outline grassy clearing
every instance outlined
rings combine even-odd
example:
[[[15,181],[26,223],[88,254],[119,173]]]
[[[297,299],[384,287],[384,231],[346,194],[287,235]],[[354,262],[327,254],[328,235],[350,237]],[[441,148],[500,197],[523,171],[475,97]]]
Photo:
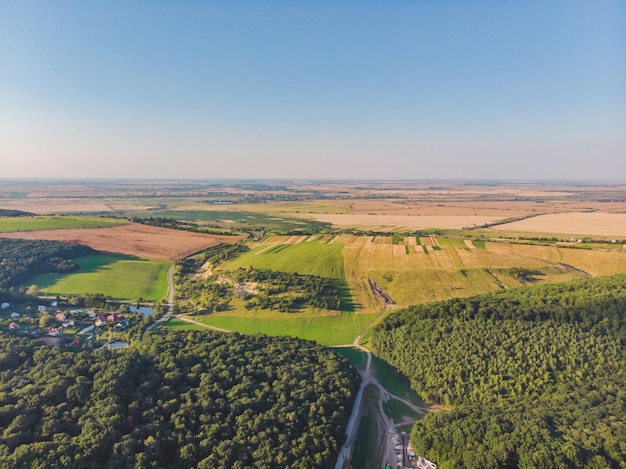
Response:
[[[174,317],[172,317],[164,323],[161,327],[168,328],[172,330],[201,330],[203,331],[208,329],[196,324],[190,323]]]
[[[90,217],[58,216],[51,217],[45,216],[35,216],[33,217],[4,217],[0,218],[0,232],[36,231],[37,230],[70,229],[108,227],[128,223],[125,219],[98,218]]]
[[[394,422],[401,422],[409,419],[416,420],[422,418],[422,415],[417,413],[403,402],[392,398],[391,400],[387,402],[387,407],[391,414],[392,418]]]
[[[102,293],[117,300],[135,300],[143,298],[149,301],[158,301],[164,298],[167,292],[167,272],[170,262],[163,261],[143,260],[113,255],[95,255],[74,259],[80,268],[69,274],[46,274],[38,275],[24,283],[28,285],[37,284],[42,294],[63,296],[93,293]]]
[[[203,317],[193,317],[197,322],[233,331],[249,334],[263,333],[271,336],[287,335],[316,341],[323,345],[341,345],[350,344],[362,329],[373,319],[373,315],[359,315],[352,313],[343,313],[333,316],[297,317],[288,313],[282,313],[283,317],[271,317],[263,318],[261,313],[254,317],[237,316],[226,313],[221,313]]]
[[[392,394],[407,400],[416,405],[423,406],[423,402],[419,397],[410,387],[408,379],[397,371],[384,361],[374,356],[372,358],[373,371],[376,376],[383,387]]]
[[[338,347],[332,349],[333,351],[349,360],[352,366],[362,371],[365,369],[367,360],[367,354],[361,350],[354,347]]]
[[[438,237],[437,240],[439,246],[444,247],[452,247],[458,249],[465,249],[465,250],[469,249],[462,238],[452,238]]]
[[[374,386],[370,385],[364,389],[364,411],[358,430],[354,453],[352,460],[352,467],[359,468],[376,468],[381,467],[382,461],[380,456],[377,452],[378,444],[378,436],[381,431],[386,433],[385,429],[379,429],[376,421],[374,415],[378,410],[378,391]]]

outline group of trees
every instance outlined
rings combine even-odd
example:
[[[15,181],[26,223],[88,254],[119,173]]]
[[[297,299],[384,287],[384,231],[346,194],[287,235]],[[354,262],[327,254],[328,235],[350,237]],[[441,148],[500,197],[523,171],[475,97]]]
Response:
[[[40,345],[25,339],[3,338],[0,342],[0,465],[4,467],[96,467],[303,468],[328,468],[343,438],[343,428],[359,385],[359,375],[346,360],[313,343],[296,339],[203,332],[148,334],[141,343],[127,350],[73,353]]]
[[[427,402],[451,406],[452,410],[429,414],[413,427],[412,441],[419,453],[437,462],[441,468],[578,468],[620,468],[626,459],[626,377],[626,275],[501,291],[476,297],[416,306],[390,316],[375,331],[371,345],[379,355],[409,377],[412,386]]]
[[[0,239],[0,291],[17,285],[32,276],[41,273],[57,272],[62,273],[70,272],[78,267],[71,259],[95,253],[93,249],[79,244],[40,240]]]

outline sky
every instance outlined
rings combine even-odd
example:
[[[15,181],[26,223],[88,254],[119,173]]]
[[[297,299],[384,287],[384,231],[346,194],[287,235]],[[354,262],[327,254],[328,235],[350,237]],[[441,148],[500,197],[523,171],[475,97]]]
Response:
[[[626,181],[626,4],[623,0],[481,1],[426,0],[404,1],[210,1],[190,0],[28,1],[0,1],[0,177],[151,178],[497,179]]]

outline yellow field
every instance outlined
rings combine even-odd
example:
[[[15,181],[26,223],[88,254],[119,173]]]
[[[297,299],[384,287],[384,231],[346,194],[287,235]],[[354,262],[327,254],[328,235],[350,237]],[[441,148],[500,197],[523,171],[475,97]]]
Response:
[[[543,215],[497,226],[499,230],[548,233],[577,235],[626,237],[626,213],[579,212],[574,212],[570,213],[563,213]]]

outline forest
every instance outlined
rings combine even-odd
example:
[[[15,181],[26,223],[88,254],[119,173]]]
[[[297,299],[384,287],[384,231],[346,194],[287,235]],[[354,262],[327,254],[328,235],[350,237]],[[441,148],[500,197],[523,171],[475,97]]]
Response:
[[[449,409],[429,414],[412,428],[411,440],[418,453],[436,462],[442,468],[624,468],[626,459],[626,358],[625,349],[626,275],[514,289],[474,297],[416,306],[390,316],[375,330],[371,345],[376,353],[408,377],[412,386],[426,402],[445,406]]]
[[[97,253],[92,248],[74,243],[66,243],[54,241],[36,240],[4,239],[0,238],[0,291],[16,286],[35,274],[55,272],[62,273],[70,272],[79,267],[71,259]]]
[[[0,343],[0,467],[51,467],[102,468],[108,467],[169,468],[328,468],[343,440],[343,428],[359,385],[359,375],[345,359],[311,342],[297,339],[194,331],[185,333],[151,333],[130,349],[71,352],[49,347],[24,339],[3,337]]]

